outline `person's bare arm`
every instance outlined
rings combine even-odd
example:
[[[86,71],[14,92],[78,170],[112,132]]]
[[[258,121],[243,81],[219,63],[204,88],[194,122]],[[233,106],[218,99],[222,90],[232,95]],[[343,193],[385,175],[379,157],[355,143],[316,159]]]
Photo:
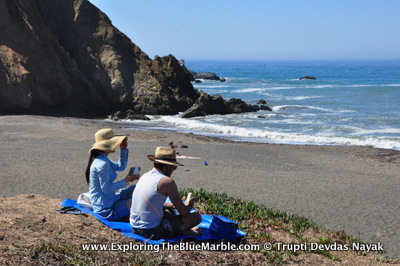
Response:
[[[193,198],[187,203],[182,202],[182,198],[180,196],[177,186],[175,182],[172,178],[168,177],[163,177],[165,178],[162,178],[158,185],[158,191],[163,195],[169,196],[172,203],[180,214],[184,216],[188,215],[193,207],[194,203],[194,198]]]

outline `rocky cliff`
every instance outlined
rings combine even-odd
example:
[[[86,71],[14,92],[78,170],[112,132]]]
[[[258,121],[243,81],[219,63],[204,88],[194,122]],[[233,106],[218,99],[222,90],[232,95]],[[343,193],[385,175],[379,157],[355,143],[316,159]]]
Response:
[[[199,97],[190,82],[188,73],[183,70],[173,56],[151,59],[127,37],[114,27],[106,15],[86,0],[0,0],[0,112],[53,113],[88,116],[108,114],[117,110],[132,109],[140,113],[155,114],[172,114],[186,110]]]
[[[132,115],[155,114],[169,115],[185,111],[194,105],[201,94],[191,86],[189,71],[180,65],[174,56],[156,57],[152,60],[126,36],[113,26],[108,17],[87,0],[0,0],[0,113],[20,113],[83,116],[104,116],[118,111],[127,112]],[[196,106],[202,110],[185,114],[189,117],[209,109],[204,103]],[[222,100],[223,104],[232,104]],[[213,100],[207,102],[214,104]]]

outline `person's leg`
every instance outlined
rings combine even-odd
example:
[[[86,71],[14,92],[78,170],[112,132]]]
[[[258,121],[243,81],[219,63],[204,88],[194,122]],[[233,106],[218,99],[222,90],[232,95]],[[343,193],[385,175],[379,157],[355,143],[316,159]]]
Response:
[[[115,202],[114,206],[114,210],[112,220],[119,221],[125,221],[124,218],[129,217],[130,211],[131,200],[119,200]]]
[[[180,215],[172,215],[164,216],[161,222],[157,227],[153,229],[143,230],[136,230],[136,232],[143,236],[147,237],[153,239],[168,238],[177,236],[183,234],[198,235],[202,235],[202,228],[196,227],[201,221],[201,214],[195,212],[183,217]],[[188,223],[184,224],[184,219]]]
[[[134,185],[124,189],[121,189],[118,193],[120,196],[120,200],[118,201],[124,201],[127,208],[130,210],[131,204],[132,195],[135,188],[135,185]],[[129,215],[129,210],[128,213],[127,215]],[[123,215],[125,212],[124,210]],[[122,208],[126,209],[123,207],[122,207]],[[121,208],[121,205],[120,206]]]
[[[201,223],[202,219],[200,214],[197,212],[192,212],[186,216],[182,217],[183,224],[185,229],[183,233],[185,234],[194,235],[201,235],[202,233],[202,229],[196,226]]]
[[[135,185],[129,187],[128,188],[122,189],[117,193],[120,195],[120,199],[123,200],[130,200],[132,197],[133,192],[135,188]]]

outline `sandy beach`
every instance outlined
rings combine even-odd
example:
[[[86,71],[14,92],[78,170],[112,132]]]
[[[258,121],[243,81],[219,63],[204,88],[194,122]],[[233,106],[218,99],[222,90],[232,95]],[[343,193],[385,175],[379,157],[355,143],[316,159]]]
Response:
[[[157,131],[145,131],[124,128],[123,124],[95,120],[33,116],[0,116],[0,148],[1,182],[0,187],[1,197],[11,197],[21,194],[39,194],[49,198],[62,200],[66,198],[76,199],[79,194],[88,190],[84,176],[89,150],[94,141],[94,134],[99,128],[110,127],[118,134],[129,134],[129,166],[140,166],[143,173],[152,167],[152,163],[147,159],[147,155],[152,154],[157,146],[167,146],[171,140],[178,145],[177,151],[184,158],[178,159],[186,166],[177,168],[173,175],[179,188],[205,189],[210,192],[224,193],[245,200],[251,200],[268,207],[307,217],[322,226],[333,231],[342,230],[369,243],[381,242],[391,258],[400,258],[400,201],[399,196],[400,179],[399,175],[400,159],[400,152],[391,150],[381,150],[368,147],[340,146],[308,146],[242,143],[238,143],[189,134]],[[111,159],[117,159],[119,155],[119,151],[111,155]],[[120,178],[125,177],[127,171],[119,174]],[[203,160],[208,161],[208,166],[204,165]]]

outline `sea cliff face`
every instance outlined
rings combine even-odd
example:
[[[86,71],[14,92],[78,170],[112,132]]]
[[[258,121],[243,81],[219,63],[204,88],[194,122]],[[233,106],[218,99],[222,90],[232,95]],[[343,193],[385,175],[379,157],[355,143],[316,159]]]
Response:
[[[186,111],[185,117],[211,114],[207,110],[217,110],[221,113],[258,110],[258,106],[250,106],[241,101],[228,102],[221,98],[217,103],[213,100],[198,102],[201,93],[193,88],[188,70],[171,55],[160,57],[156,56],[153,60],[113,25],[107,16],[87,0],[1,0],[0,8],[0,114],[13,113],[78,116],[83,117],[105,116],[117,112],[142,117],[147,114],[152,115],[171,115]],[[223,105],[222,108],[214,108],[214,104]]]
[[[178,61],[171,55],[163,58],[157,57],[152,60],[126,36],[113,26],[108,17],[87,0],[1,0],[0,5],[0,112],[19,113],[62,114],[84,116],[95,116],[109,114],[115,111],[131,109],[138,113],[149,114],[175,114],[190,107],[199,95],[190,82],[188,73],[180,67]]]

